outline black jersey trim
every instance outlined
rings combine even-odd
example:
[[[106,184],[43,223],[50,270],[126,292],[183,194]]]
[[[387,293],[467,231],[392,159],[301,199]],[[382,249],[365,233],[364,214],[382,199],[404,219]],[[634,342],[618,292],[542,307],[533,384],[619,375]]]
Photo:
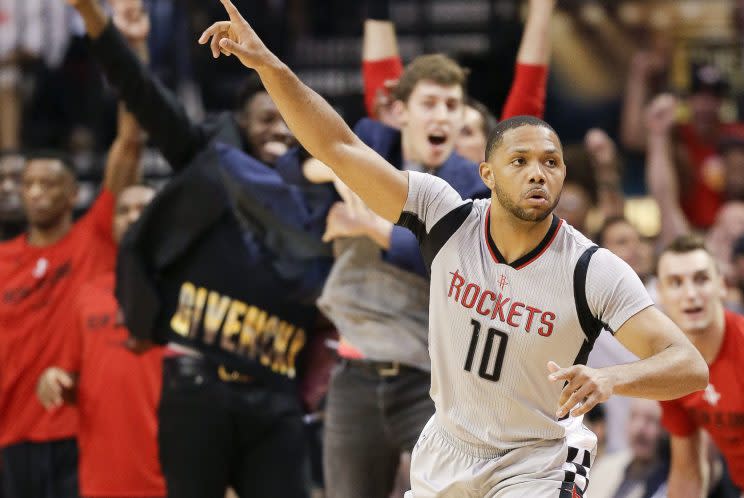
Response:
[[[417,238],[420,246],[423,259],[429,272],[431,271],[431,266],[434,259],[443,246],[462,225],[473,209],[473,202],[468,202],[461,205],[449,212],[444,216],[434,225],[429,233],[426,232],[425,224],[415,213],[407,212],[403,212],[397,224],[405,227],[412,231]]]
[[[598,336],[603,328],[610,328],[605,324],[592,314],[586,296],[586,281],[590,260],[599,248],[596,246],[592,246],[583,253],[578,260],[574,272],[574,298],[579,321],[586,338],[573,364],[586,364],[589,355]]]
[[[544,237],[537,246],[528,253],[514,261],[510,263],[501,254],[492,238],[490,231],[490,207],[485,218],[485,235],[488,247],[494,260],[498,263],[507,265],[518,270],[528,265],[540,257],[544,251],[548,248],[555,238],[562,223],[562,221],[558,216],[554,215],[549,229]]]

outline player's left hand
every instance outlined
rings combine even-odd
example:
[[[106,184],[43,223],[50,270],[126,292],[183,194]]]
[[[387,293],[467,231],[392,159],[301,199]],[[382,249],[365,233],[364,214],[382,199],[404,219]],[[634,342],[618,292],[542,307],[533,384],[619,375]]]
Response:
[[[559,400],[560,406],[556,413],[557,418],[561,418],[570,412],[570,416],[580,416],[590,411],[594,406],[609,399],[613,393],[615,381],[604,369],[595,369],[582,365],[575,365],[567,368],[563,368],[551,361],[546,365],[550,373],[548,377],[551,382],[566,381]]]

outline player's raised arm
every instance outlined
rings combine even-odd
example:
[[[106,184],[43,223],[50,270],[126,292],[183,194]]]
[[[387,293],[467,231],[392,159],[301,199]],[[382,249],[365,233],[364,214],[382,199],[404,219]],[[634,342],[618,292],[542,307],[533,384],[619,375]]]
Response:
[[[245,66],[256,70],[292,132],[309,153],[327,165],[374,211],[390,221],[397,221],[407,198],[408,190],[407,174],[396,169],[360,140],[326,101],[299,80],[297,76],[266,47],[247,22],[229,0],[221,0],[229,16],[229,21],[216,22],[204,32],[198,42],[202,44],[209,42],[214,57],[224,54],[236,56]]]

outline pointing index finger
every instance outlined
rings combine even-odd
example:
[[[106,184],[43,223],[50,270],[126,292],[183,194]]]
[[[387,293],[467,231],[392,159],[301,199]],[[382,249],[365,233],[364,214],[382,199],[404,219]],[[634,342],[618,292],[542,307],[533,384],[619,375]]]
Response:
[[[237,9],[231,1],[232,0],[220,0],[226,10],[231,21],[236,22],[240,21],[241,22],[245,22],[245,20]]]

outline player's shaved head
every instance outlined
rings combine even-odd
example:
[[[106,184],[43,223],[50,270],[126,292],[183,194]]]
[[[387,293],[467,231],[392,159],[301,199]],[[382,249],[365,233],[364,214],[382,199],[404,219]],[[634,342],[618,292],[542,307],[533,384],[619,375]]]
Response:
[[[511,130],[525,126],[533,126],[546,128],[554,133],[560,145],[558,135],[552,127],[545,121],[536,117],[523,115],[524,116],[516,116],[502,121],[495,125],[489,136],[486,146],[486,160],[488,160],[496,149],[502,144],[505,133]]]

